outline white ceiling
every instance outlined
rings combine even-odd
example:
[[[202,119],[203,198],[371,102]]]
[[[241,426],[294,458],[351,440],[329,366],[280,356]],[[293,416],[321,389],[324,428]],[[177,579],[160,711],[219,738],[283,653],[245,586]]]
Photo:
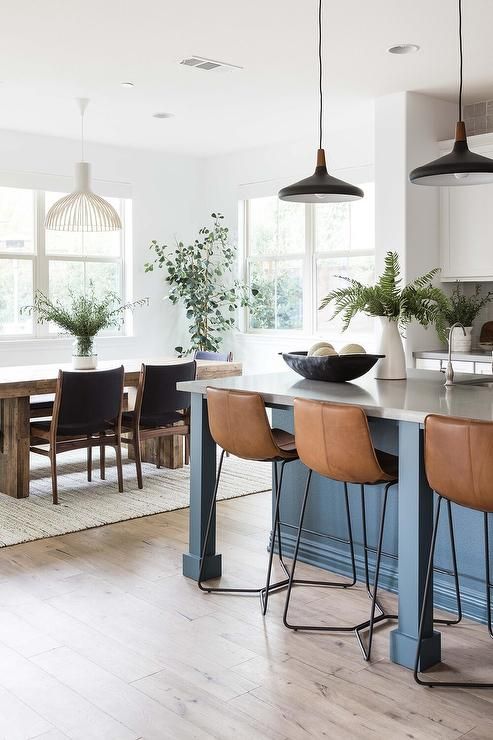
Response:
[[[76,138],[80,121],[72,98],[83,95],[92,98],[86,121],[86,139],[122,145],[207,155],[314,135],[316,116],[316,0],[133,0],[0,0],[1,15],[0,58],[0,127]],[[331,126],[356,126],[369,115],[373,97],[403,90],[416,90],[453,100],[457,83],[456,0],[324,0],[326,120]],[[465,100],[470,102],[493,97],[493,0],[463,0],[465,47]],[[178,61],[192,53],[245,67],[243,71],[220,74],[179,66]],[[422,51],[409,57],[386,54],[387,46],[403,42],[418,43]],[[159,110],[174,113],[172,120],[155,120],[151,115]],[[121,81],[134,81],[134,89],[121,88]]]

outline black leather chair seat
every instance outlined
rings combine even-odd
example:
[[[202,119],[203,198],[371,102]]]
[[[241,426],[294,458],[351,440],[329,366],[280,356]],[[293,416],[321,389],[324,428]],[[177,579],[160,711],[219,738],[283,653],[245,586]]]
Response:
[[[142,414],[140,418],[140,427],[153,429],[156,428],[169,426],[176,422],[184,420],[184,414],[179,411],[172,411],[161,414]],[[134,411],[130,411],[122,413],[122,424],[127,427],[131,427],[134,421]]]

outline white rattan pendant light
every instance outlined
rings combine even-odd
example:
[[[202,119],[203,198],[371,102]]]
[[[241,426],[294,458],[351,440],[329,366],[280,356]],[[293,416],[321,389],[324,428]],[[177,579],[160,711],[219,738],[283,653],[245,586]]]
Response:
[[[77,99],[81,115],[81,161],[75,164],[74,191],[55,202],[46,214],[45,228],[49,230],[75,232],[95,232],[116,231],[122,228],[119,215],[110,203],[103,198],[92,192],[90,182],[90,163],[84,161],[84,116],[89,100],[85,98]]]

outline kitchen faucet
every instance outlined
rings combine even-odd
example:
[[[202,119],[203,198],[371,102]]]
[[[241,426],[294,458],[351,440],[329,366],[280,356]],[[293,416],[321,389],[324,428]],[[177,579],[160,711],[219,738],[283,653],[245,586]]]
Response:
[[[452,337],[454,328],[461,327],[465,337],[466,333],[464,326],[460,322],[456,322],[449,328],[448,341],[448,362],[446,371],[446,375],[445,386],[448,387],[453,385],[454,373],[452,363]]]

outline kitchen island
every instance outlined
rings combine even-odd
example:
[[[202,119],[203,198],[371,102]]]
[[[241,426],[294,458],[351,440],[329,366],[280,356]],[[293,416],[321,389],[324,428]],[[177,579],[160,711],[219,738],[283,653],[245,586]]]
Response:
[[[489,387],[456,385],[446,390],[443,384],[443,375],[438,372],[410,369],[408,380],[396,381],[375,380],[370,374],[350,383],[328,383],[304,380],[292,372],[287,372],[205,381],[195,381],[178,384],[179,389],[191,391],[191,482],[189,550],[183,557],[183,574],[197,580],[208,512],[213,493],[216,465],[216,448],[208,428],[206,386],[254,391],[261,394],[267,406],[272,408],[274,426],[292,430],[292,409],[294,397],[357,405],[365,411],[371,423],[372,435],[380,448],[399,454],[399,486],[394,508],[396,524],[393,532],[388,533],[384,546],[387,552],[398,546],[398,585],[399,613],[398,626],[391,632],[390,659],[409,668],[413,667],[418,631],[418,626],[433,519],[433,497],[425,479],[423,453],[423,421],[429,413],[488,421],[493,421],[493,391]],[[318,521],[318,530],[329,531],[329,526],[338,526],[340,513],[334,505],[336,497],[329,495],[336,483],[319,478],[312,519]],[[283,520],[296,522],[302,490],[303,466],[298,462],[290,465],[286,471],[282,497],[284,505]],[[440,633],[433,628],[433,616],[431,608],[426,616],[421,666],[425,668],[441,661]],[[302,558],[308,562],[344,572],[344,554],[336,553],[335,561],[341,567],[333,568],[334,559],[321,557],[321,552],[307,542]],[[208,544],[205,567],[206,578],[212,578],[221,575],[221,555],[215,552],[215,524]],[[369,511],[369,523],[376,522],[380,496],[375,492],[373,511]],[[473,524],[467,520],[467,531],[478,547]],[[462,519],[456,518],[457,537],[460,541]],[[476,563],[473,555],[473,577],[477,576]]]

